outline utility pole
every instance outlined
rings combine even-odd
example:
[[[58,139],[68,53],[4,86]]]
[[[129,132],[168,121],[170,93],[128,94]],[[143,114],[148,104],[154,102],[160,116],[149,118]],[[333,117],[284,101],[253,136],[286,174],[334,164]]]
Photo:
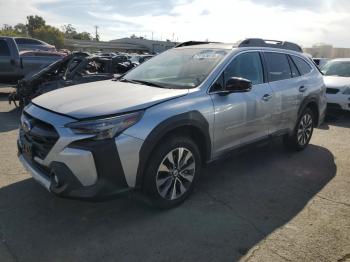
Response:
[[[95,27],[95,40],[98,41],[99,41],[98,28],[100,27],[97,25],[93,26]]]

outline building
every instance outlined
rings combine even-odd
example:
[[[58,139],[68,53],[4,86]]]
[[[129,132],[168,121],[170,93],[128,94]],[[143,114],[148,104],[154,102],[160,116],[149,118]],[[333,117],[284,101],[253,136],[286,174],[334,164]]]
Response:
[[[316,58],[350,58],[350,48],[336,48],[331,45],[323,44],[317,44],[310,48],[304,48],[304,52],[305,52],[311,55]]]
[[[86,51],[93,52],[97,51],[108,52],[117,52],[140,53],[148,53],[155,54],[160,53],[168,49],[173,48],[176,44],[175,42],[167,41],[162,41],[150,40],[142,38],[133,37],[131,38],[126,38],[118,39],[106,42],[107,41],[93,41],[85,40],[65,39],[65,47],[73,51]]]

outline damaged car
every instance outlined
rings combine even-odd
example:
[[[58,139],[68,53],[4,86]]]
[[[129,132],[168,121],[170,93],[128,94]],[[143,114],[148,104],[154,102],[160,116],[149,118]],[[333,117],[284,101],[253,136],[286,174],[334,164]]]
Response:
[[[133,67],[131,64],[120,62],[116,59],[96,56],[90,56],[87,53],[79,52],[77,53],[73,53],[50,65],[36,74],[26,77],[18,82],[15,93],[10,94],[9,101],[22,108],[30,102],[34,98],[40,95],[57,89],[79,84],[112,79],[118,75],[125,73]]]

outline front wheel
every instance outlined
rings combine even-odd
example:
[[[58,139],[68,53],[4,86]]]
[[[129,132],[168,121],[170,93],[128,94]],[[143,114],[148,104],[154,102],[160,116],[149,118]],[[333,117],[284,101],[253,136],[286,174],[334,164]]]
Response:
[[[148,167],[146,170],[144,184],[144,191],[151,199],[156,206],[163,208],[169,208],[177,205],[184,201],[189,196],[193,189],[196,180],[199,175],[201,167],[201,159],[198,147],[190,138],[174,136],[167,139],[161,142],[154,151],[151,156]]]
[[[308,145],[311,139],[313,133],[314,125],[314,116],[313,112],[310,108],[306,108],[303,112],[299,118],[296,126],[292,135],[290,136],[285,137],[284,141],[287,147],[294,150],[299,151],[305,149]]]

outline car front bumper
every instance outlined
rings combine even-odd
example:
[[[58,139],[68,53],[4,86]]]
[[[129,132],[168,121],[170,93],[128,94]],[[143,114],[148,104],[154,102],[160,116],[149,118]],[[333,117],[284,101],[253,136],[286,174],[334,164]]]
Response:
[[[126,192],[132,189],[126,182],[124,171],[113,140],[90,144],[85,142],[73,143],[71,147],[64,149],[60,155],[66,155],[66,158],[57,157],[57,160],[52,161],[49,166],[45,166],[39,163],[36,158],[29,158],[22,150],[20,140],[18,143],[18,158],[22,164],[35,180],[50,192],[58,196],[71,198],[86,199],[100,199]]]
[[[18,156],[24,167],[28,170],[32,177],[48,190],[56,195],[64,197],[84,199],[98,199],[126,192],[134,188],[138,164],[139,150],[143,142],[142,140],[122,134],[113,139],[97,141],[91,139],[91,135],[75,135],[70,129],[65,127],[66,124],[76,120],[50,112],[31,104],[24,111],[21,120],[21,127],[19,133],[18,144]],[[30,130],[24,125],[30,123]]]
[[[327,94],[326,96],[327,100],[328,108],[338,109],[350,111],[350,95],[345,95],[340,92],[336,94]]]

